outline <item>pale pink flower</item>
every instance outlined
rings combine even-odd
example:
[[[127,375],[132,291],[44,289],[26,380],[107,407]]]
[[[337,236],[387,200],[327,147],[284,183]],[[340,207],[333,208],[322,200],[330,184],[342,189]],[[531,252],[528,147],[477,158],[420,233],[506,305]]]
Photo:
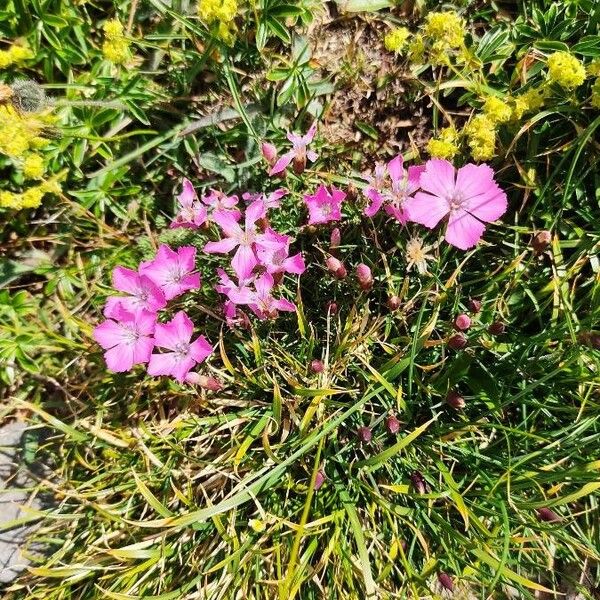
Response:
[[[118,265],[113,271],[112,275],[113,285],[116,290],[126,293],[128,296],[114,296],[108,298],[104,310],[105,317],[113,317],[120,307],[128,311],[134,313],[143,310],[154,313],[165,307],[167,302],[163,292],[148,276]]]
[[[256,243],[261,239],[261,234],[257,231],[256,222],[265,216],[265,208],[263,202],[254,202],[246,209],[244,230],[227,211],[216,211],[213,215],[214,220],[221,228],[226,237],[216,242],[208,242],[203,249],[208,253],[228,253],[237,248],[232,260],[232,267],[240,279],[245,279],[250,276],[254,268],[259,263],[256,254]]]
[[[196,248],[191,246],[179,247],[176,253],[169,246],[164,244],[159,247],[156,257],[152,260],[141,263],[140,268],[140,273],[149,277],[155,284],[161,288],[167,301],[187,291],[200,288],[200,274],[195,272],[195,264]]]
[[[507,211],[507,196],[495,182],[493,169],[485,164],[469,164],[457,170],[449,161],[438,159],[430,159],[426,164],[425,170],[421,176],[420,185],[423,190],[407,201],[404,207],[408,214],[410,220],[421,224],[431,229],[435,227],[444,217],[448,216],[448,222],[445,238],[448,243],[464,250],[474,247],[480,239],[485,229],[485,223],[494,222]]]
[[[117,306],[114,311],[111,318],[96,326],[93,332],[93,337],[105,351],[104,358],[110,371],[119,372],[129,371],[136,364],[146,363],[150,358],[154,344],[153,334],[155,330],[156,315],[143,309],[133,313],[126,310],[121,306]]]
[[[206,222],[207,218],[207,210],[205,206],[199,202],[196,192],[191,182],[186,178],[184,178],[182,191],[177,197],[179,204],[179,211],[170,225],[170,228],[187,228],[196,229]]]
[[[274,280],[272,274],[266,273],[257,278],[254,283],[255,289],[248,304],[249,307],[260,320],[274,318],[278,315],[278,311],[286,311],[293,312],[297,309],[292,302],[282,298],[277,299],[272,296],[272,291],[274,284]]]
[[[273,166],[277,159],[277,155],[278,153],[276,147],[272,143],[266,142],[261,143],[261,153],[263,157],[267,162],[271,166]]]
[[[269,175],[275,175],[285,170],[292,161],[294,161],[294,171],[298,174],[302,173],[306,165],[307,157],[312,163],[319,157],[315,152],[307,149],[307,147],[312,141],[316,132],[317,125],[315,121],[306,134],[302,136],[289,132],[287,135],[288,140],[294,145],[291,150],[281,156],[270,170]]]
[[[219,276],[219,284],[215,286],[216,291],[227,296],[230,302],[237,304],[247,304],[250,300],[252,296],[252,292],[248,285],[255,279],[252,278],[242,279],[236,284],[223,269],[218,268],[217,273]]]
[[[268,228],[263,235],[260,245],[257,246],[257,255],[261,265],[265,268],[267,272],[272,274],[281,273],[287,273],[301,275],[305,270],[305,264],[302,255],[299,253],[289,257],[289,250],[291,237],[277,232],[270,228]]]
[[[242,198],[249,203],[253,203],[259,201],[263,204],[266,210],[273,208],[279,208],[281,203],[281,198],[287,194],[289,190],[282,188],[280,188],[268,194],[260,193],[254,193],[248,192],[243,194]]]
[[[228,196],[223,192],[213,189],[211,189],[209,194],[202,197],[202,202],[207,206],[211,208],[212,212],[217,211],[231,211],[232,215],[236,217],[236,221],[240,219],[241,213],[234,207],[238,205],[239,199],[237,195]]]
[[[307,206],[309,213],[309,217],[308,224],[319,224],[326,223],[330,221],[336,221],[341,219],[341,205],[346,196],[346,193],[331,186],[331,193],[322,183],[314,195],[305,195],[304,200]]]
[[[370,217],[374,216],[380,209],[384,201],[383,192],[388,183],[388,179],[389,175],[387,166],[382,163],[377,163],[374,170],[374,174],[366,178],[369,185],[364,190],[365,196],[371,201],[370,205],[365,208],[364,213],[365,216]]]
[[[194,327],[192,322],[185,312],[179,310],[172,320],[165,324],[157,323],[154,333],[156,346],[171,351],[158,354],[152,354],[148,366],[148,374],[155,376],[162,375],[168,375],[174,377],[180,384],[184,382],[188,373],[195,365],[204,361],[212,352],[212,347],[204,336],[199,336],[195,341],[191,342]]]

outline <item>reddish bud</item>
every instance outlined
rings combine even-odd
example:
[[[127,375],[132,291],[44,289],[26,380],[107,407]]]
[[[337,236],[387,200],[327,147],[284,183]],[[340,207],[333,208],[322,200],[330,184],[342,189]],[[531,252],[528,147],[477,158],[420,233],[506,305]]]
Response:
[[[469,316],[463,313],[458,315],[455,320],[454,323],[456,329],[464,331],[469,329],[471,325],[471,320]]]
[[[369,291],[373,286],[373,278],[371,270],[366,264],[360,263],[356,268],[356,275],[360,286],[363,291]]]
[[[469,309],[471,312],[476,314],[480,312],[482,304],[480,300],[470,298],[468,303]]]
[[[401,301],[400,297],[396,295],[393,295],[388,298],[387,305],[390,310],[393,311],[397,310],[400,306],[401,305]]]
[[[450,591],[453,591],[454,587],[453,581],[452,579],[447,573],[443,572],[439,572],[437,575],[438,580],[441,586]]]
[[[310,364],[310,368],[313,373],[320,373],[324,371],[324,365],[322,361],[317,359],[313,360],[312,360]]]
[[[464,408],[466,403],[464,399],[458,392],[454,391],[449,391],[446,397],[446,401],[448,405],[457,410]]]
[[[455,350],[460,350],[466,347],[468,343],[468,339],[465,335],[461,333],[457,333],[450,337],[447,342],[449,347]]]
[[[326,479],[326,476],[323,470],[324,469],[319,469],[316,474],[314,485],[314,490],[317,491],[322,486]]]
[[[401,425],[399,420],[393,414],[387,416],[386,421],[386,427],[389,433],[393,435],[397,434],[399,432]]]
[[[278,153],[276,147],[272,144],[267,142],[263,142],[261,146],[261,152],[263,157],[267,162],[271,166],[275,164],[277,157]]]
[[[414,471],[411,476],[411,482],[416,491],[420,494],[426,493],[427,489],[427,485],[425,480],[422,474],[418,471]]]
[[[341,242],[341,234],[340,229],[336,227],[332,230],[330,238],[330,249],[335,249],[339,247]]]
[[[554,523],[562,521],[561,517],[556,513],[548,508],[544,507],[537,510],[538,518],[542,521]]]
[[[327,310],[332,316],[337,314],[338,310],[338,306],[336,302],[330,301],[332,302],[329,302]]]
[[[357,435],[360,441],[364,443],[367,443],[371,441],[372,437],[372,433],[370,428],[368,427],[363,427],[365,426],[361,427],[357,430]]]
[[[302,156],[296,156],[294,157],[293,162],[293,169],[295,174],[299,175],[303,173],[305,169],[306,165],[306,155]]]
[[[494,321],[488,328],[488,332],[493,335],[502,335],[505,331],[506,329],[505,324],[499,321]]]
[[[550,231],[545,230],[537,233],[533,238],[531,242],[532,248],[536,254],[541,254],[547,247],[551,243],[552,235]]]
[[[345,267],[342,262],[333,256],[329,256],[326,261],[327,269],[338,279],[343,279],[347,276],[347,271]]]
[[[211,376],[206,376],[193,372],[189,372],[186,376],[185,381],[193,385],[197,385],[201,388],[216,392],[221,390],[223,386],[217,379]]]

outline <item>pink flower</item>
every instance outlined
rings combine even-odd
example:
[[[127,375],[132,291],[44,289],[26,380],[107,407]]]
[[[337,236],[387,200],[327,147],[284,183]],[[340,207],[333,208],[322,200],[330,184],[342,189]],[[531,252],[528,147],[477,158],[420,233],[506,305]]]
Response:
[[[330,193],[326,187],[321,184],[314,195],[305,195],[304,199],[309,211],[309,219],[308,224],[320,224],[341,219],[341,205],[346,196],[345,192],[332,187]]]
[[[170,228],[187,228],[196,229],[206,222],[207,218],[207,209],[198,200],[197,195],[191,182],[184,177],[182,193],[178,195],[179,211],[170,225]]]
[[[128,296],[114,296],[108,298],[104,311],[105,316],[111,318],[119,311],[119,306],[127,311],[133,313],[143,310],[154,313],[165,307],[167,302],[163,292],[150,278],[145,275],[124,267],[118,266],[113,271],[112,277],[113,281],[113,285],[116,290],[129,294]]]
[[[277,150],[275,146],[271,143],[267,142],[263,142],[261,145],[261,153],[263,157],[271,167],[276,162],[277,158]]]
[[[301,253],[289,257],[289,247],[291,240],[290,236],[280,234],[269,227],[263,235],[260,245],[257,246],[257,255],[261,265],[266,268],[267,272],[272,274],[281,273],[302,274],[305,269],[305,264]]]
[[[175,252],[167,245],[163,244],[159,248],[155,258],[151,261],[141,262],[140,273],[147,276],[162,290],[167,301],[187,291],[200,288],[200,273],[194,272],[195,266],[196,247],[186,246],[181,247]]]
[[[256,254],[256,243],[260,240],[261,234],[257,231],[256,222],[265,216],[265,208],[262,202],[254,202],[246,209],[245,220],[245,229],[243,229],[227,211],[216,211],[213,215],[214,220],[221,228],[226,237],[216,242],[208,242],[203,249],[208,253],[228,253],[237,248],[232,260],[232,267],[240,279],[245,279],[250,276],[254,268],[259,263]]]
[[[407,216],[404,207],[405,202],[419,189],[420,174],[424,171],[424,166],[410,166],[407,172],[403,167],[403,155],[398,155],[384,167],[380,164],[376,166],[375,177],[371,179],[371,183],[365,190],[365,194],[371,199],[371,204],[365,209],[364,214],[369,217],[374,216],[385,203],[385,212],[395,218],[402,224],[407,223]],[[390,176],[390,186],[386,182],[386,174]]]
[[[242,217],[240,211],[234,208],[238,204],[239,200],[236,195],[228,196],[224,193],[218,190],[211,189],[210,194],[203,196],[202,202],[211,209],[211,213],[218,211],[226,211],[230,213],[233,218],[237,221]]]
[[[262,320],[276,317],[279,310],[293,312],[297,309],[293,303],[283,298],[277,299],[273,297],[271,293],[274,285],[274,280],[272,274],[265,273],[255,280],[255,290],[252,294],[248,305],[258,318]]]
[[[93,333],[94,338],[102,348],[106,350],[104,357],[110,371],[119,372],[129,371],[133,365],[147,362],[150,358],[154,344],[153,334],[155,330],[155,314],[142,309],[134,313],[128,311],[119,305],[114,311],[111,318],[96,326]]]
[[[237,304],[248,304],[252,297],[252,291],[248,286],[254,279],[250,279],[240,280],[237,285],[223,269],[218,268],[217,273],[219,276],[219,284],[215,286],[216,291],[227,296],[230,302]]]
[[[280,208],[280,199],[288,193],[288,189],[280,188],[268,194],[260,193],[252,193],[248,192],[242,195],[243,199],[250,203],[259,201],[264,204],[265,210],[273,208]]]
[[[485,229],[485,224],[496,220],[507,211],[507,197],[494,180],[494,171],[486,164],[469,164],[457,170],[447,160],[431,159],[426,164],[420,180],[421,187],[424,191],[417,194],[406,202],[405,209],[408,213],[409,219],[432,229],[445,217],[449,217],[445,237],[448,243],[464,250],[474,247],[480,239]]]
[[[148,373],[153,376],[164,375],[170,375],[183,384],[188,373],[196,364],[204,361],[212,352],[212,347],[203,335],[199,337],[192,343],[193,324],[189,317],[182,311],[178,311],[172,320],[165,324],[157,323],[154,334],[156,346],[170,350],[170,352],[151,355],[148,367]]]
[[[313,151],[307,150],[307,147],[312,141],[316,132],[317,125],[315,121],[305,136],[301,136],[290,132],[287,134],[287,138],[293,145],[292,149],[280,157],[270,171],[269,175],[274,175],[284,171],[293,160],[294,162],[294,171],[298,174],[302,173],[306,165],[307,158],[313,163],[319,156]]]

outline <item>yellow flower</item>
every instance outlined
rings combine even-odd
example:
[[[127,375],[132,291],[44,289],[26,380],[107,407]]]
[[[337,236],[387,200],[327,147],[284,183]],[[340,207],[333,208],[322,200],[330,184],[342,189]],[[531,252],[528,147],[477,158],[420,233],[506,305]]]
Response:
[[[447,46],[451,48],[458,48],[462,45],[466,31],[463,19],[456,12],[432,12],[427,15],[425,26],[425,35],[436,41],[442,42]]]
[[[472,157],[476,160],[488,160],[494,156],[496,139],[495,123],[482,113],[472,118],[465,128],[468,144],[470,148]]]
[[[105,41],[102,47],[102,51],[105,59],[115,64],[123,64],[127,62],[130,56],[129,51],[129,42],[123,38],[119,39],[109,40]]]
[[[0,207],[18,209],[22,208],[22,199],[21,195],[8,191],[0,191]]]
[[[588,65],[587,70],[588,75],[597,77],[600,76],[600,59],[596,58]]]
[[[427,150],[432,157],[450,160],[460,151],[457,143],[458,137],[458,133],[454,127],[450,126],[439,131],[437,138],[430,139],[427,145]]]
[[[30,154],[25,157],[23,164],[23,173],[26,179],[42,179],[43,175],[45,171],[45,167],[43,159],[39,154]]]
[[[7,50],[0,50],[0,69],[6,68],[14,64],[19,64],[34,57],[33,53],[29,48],[14,44]]]
[[[44,193],[40,185],[39,186],[31,187],[24,191],[22,195],[22,208],[35,208],[39,206],[43,197]]]
[[[56,177],[55,177],[41,183],[40,187],[44,193],[54,194],[56,195],[61,194],[62,190],[61,186]]]
[[[416,33],[413,37],[408,46],[407,51],[408,56],[409,60],[413,63],[422,63],[424,58],[425,50],[425,45],[424,40],[422,35]]]
[[[255,532],[260,533],[264,531],[266,527],[264,522],[262,520],[256,519],[250,519],[248,523],[249,525]]]
[[[570,53],[563,51],[558,51],[549,56],[547,61],[548,71],[548,78],[551,82],[555,82],[562,87],[566,89],[574,89],[582,85],[586,77],[586,71],[583,63]]]
[[[198,7],[198,13],[201,20],[206,23],[210,24],[216,21],[220,21],[226,24],[230,23],[236,16],[238,9],[237,0],[199,0]]]
[[[483,107],[483,112],[489,119],[495,123],[504,123],[510,120],[512,112],[511,107],[504,101],[494,96],[488,96],[484,102]]]
[[[384,46],[388,51],[393,52],[400,53],[403,49],[410,34],[409,30],[404,27],[400,27],[394,29],[385,35],[384,40]]]
[[[112,20],[108,20],[104,23],[103,28],[105,36],[108,40],[115,40],[119,39],[123,37],[124,30],[123,25],[119,20],[114,19]]]

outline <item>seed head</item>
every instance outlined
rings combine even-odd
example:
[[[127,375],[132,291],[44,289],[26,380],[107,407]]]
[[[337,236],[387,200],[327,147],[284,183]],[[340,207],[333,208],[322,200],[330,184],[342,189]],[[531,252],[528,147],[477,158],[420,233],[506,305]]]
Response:
[[[277,159],[278,153],[276,147],[272,144],[268,142],[263,142],[261,145],[261,152],[263,157],[270,166],[274,165]]]
[[[482,304],[480,300],[474,299],[470,298],[472,299],[469,299],[469,309],[472,313],[476,314],[480,312]]]
[[[388,298],[387,305],[390,310],[393,311],[397,310],[400,306],[401,305],[401,301],[400,297],[396,295],[393,295]]]
[[[333,274],[335,278],[340,279],[344,279],[347,275],[347,271],[345,267],[342,262],[333,256],[329,256],[326,261],[327,269]]]
[[[372,432],[370,428],[368,427],[362,426],[364,427],[360,427],[357,431],[357,434],[359,441],[363,443],[367,443],[371,441],[372,437]]]
[[[393,414],[389,414],[386,419],[386,427],[388,431],[392,436],[398,433],[401,425],[399,420]]]
[[[468,343],[467,337],[462,333],[458,333],[451,336],[448,340],[448,346],[455,350],[460,350],[466,347]]]
[[[310,370],[314,373],[320,373],[324,371],[324,365],[322,361],[317,359],[315,359],[311,361],[310,366]]]
[[[536,254],[541,254],[547,247],[550,243],[552,238],[551,232],[547,230],[544,230],[537,233],[532,239],[531,244],[533,249]]]
[[[46,105],[46,96],[42,87],[34,81],[30,80],[16,80],[11,86],[13,94],[12,99],[13,105],[19,110],[23,112],[40,112]]]
[[[471,325],[471,320],[469,316],[463,313],[458,315],[455,320],[454,324],[456,329],[461,331],[465,331],[469,329]]]

